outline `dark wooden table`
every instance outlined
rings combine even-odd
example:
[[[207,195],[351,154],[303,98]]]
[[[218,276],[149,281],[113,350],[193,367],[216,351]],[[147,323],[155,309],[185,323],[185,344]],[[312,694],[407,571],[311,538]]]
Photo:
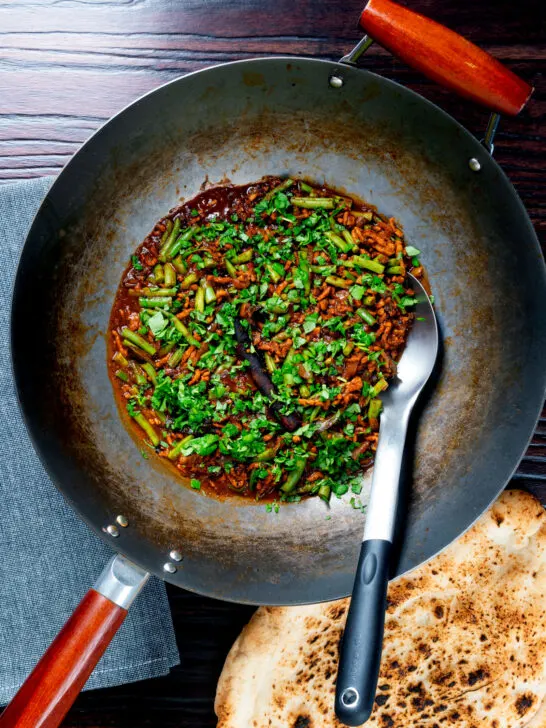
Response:
[[[216,63],[262,55],[292,54],[337,59],[360,38],[356,26],[362,0],[221,0],[0,0],[0,182],[57,173],[79,146],[103,121],[140,95],[177,76]],[[502,121],[494,155],[510,177],[527,208],[544,247],[546,237],[546,4],[541,0],[408,0],[407,4],[445,24],[482,46],[535,86],[536,92],[527,110],[517,119]],[[168,588],[183,663],[166,678],[82,694],[65,722],[70,726],[178,726],[186,728],[207,728],[216,725],[212,708],[216,682],[227,651],[253,609],[213,601]],[[414,89],[445,108],[476,135],[482,135],[488,113],[443,91],[373,45],[366,57],[365,66]],[[546,421],[544,417],[512,484],[528,488],[546,502]]]

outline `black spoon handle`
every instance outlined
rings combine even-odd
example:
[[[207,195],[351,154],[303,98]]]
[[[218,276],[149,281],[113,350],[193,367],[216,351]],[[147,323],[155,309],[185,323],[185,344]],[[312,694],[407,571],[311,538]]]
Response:
[[[350,606],[340,651],[340,664],[337,679],[335,709],[338,719],[348,726],[359,726],[365,722],[371,714],[374,702],[381,658],[389,569],[389,562],[392,545],[390,541],[377,539],[363,541],[360,554]]]

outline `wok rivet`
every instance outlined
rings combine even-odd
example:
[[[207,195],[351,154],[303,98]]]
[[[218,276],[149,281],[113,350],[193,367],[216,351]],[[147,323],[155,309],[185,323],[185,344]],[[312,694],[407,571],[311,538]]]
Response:
[[[163,570],[168,573],[173,574],[177,571],[176,566],[169,562],[168,562],[163,565]]]
[[[124,516],[119,514],[116,518],[116,522],[122,527],[124,528],[128,527],[129,523],[128,519]]]
[[[337,89],[341,88],[344,84],[344,81],[342,77],[336,75],[332,75],[329,79],[329,83],[331,87]]]
[[[481,170],[481,165],[479,161],[475,158],[471,158],[468,163],[469,167],[472,171],[477,172]]]
[[[183,556],[182,555],[179,550],[173,550],[169,553],[169,557],[174,561],[178,562],[182,561]]]
[[[109,535],[115,538],[119,537],[119,532],[118,528],[114,525],[110,524],[104,529]]]

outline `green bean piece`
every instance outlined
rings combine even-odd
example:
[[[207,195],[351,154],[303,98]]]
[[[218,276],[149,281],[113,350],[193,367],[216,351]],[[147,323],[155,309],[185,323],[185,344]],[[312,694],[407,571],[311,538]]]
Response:
[[[373,212],[369,211],[361,212],[363,211],[353,211],[351,214],[356,217],[359,217],[371,222],[373,218]]]
[[[204,259],[203,260],[203,268],[211,268],[216,266],[216,263],[213,257],[209,255],[205,255]]]
[[[184,352],[184,348],[178,348],[170,354],[169,358],[167,361],[167,365],[171,368],[176,367],[180,362],[183,356]]]
[[[114,375],[124,382],[127,383],[129,380],[127,373],[120,369],[117,369]]]
[[[157,297],[153,298],[139,297],[139,305],[144,308],[169,307],[172,303],[172,297]]]
[[[293,206],[309,209],[317,209],[321,208],[326,209],[335,209],[335,201],[333,198],[309,197],[292,197],[291,202]]]
[[[128,361],[124,355],[120,352],[116,351],[113,356],[112,359],[118,364],[122,367],[126,367],[128,365]]]
[[[321,485],[318,491],[318,496],[324,501],[328,503],[330,499],[331,493],[331,487],[328,485],[325,484]]]
[[[193,435],[189,435],[177,442],[177,443],[169,452],[167,457],[171,460],[175,460],[181,453],[184,448],[190,441],[194,439]]]
[[[368,419],[373,420],[377,419],[382,409],[382,403],[380,399],[375,398],[370,400],[368,408]]]
[[[177,218],[174,222],[173,227],[165,243],[161,247],[159,253],[159,260],[164,263],[167,259],[167,254],[172,245],[174,244],[179,234],[181,223],[180,218]]]
[[[268,352],[266,352],[265,355],[265,362],[267,370],[271,373],[273,373],[277,368],[275,361],[272,355]]]
[[[253,256],[253,250],[249,249],[239,254],[230,260],[233,264],[237,264],[246,263],[251,261]]]
[[[203,287],[200,285],[196,293],[195,300],[195,310],[202,313],[204,312],[205,304],[205,292]]]
[[[159,357],[163,357],[172,350],[175,346],[176,345],[174,341],[171,341],[161,346],[161,347],[157,353]]]
[[[264,198],[268,200],[270,199],[278,193],[286,190],[293,186],[294,182],[291,178],[288,178],[282,182],[282,183],[275,187],[266,194]]]
[[[163,266],[159,263],[154,266],[153,271],[153,281],[157,284],[161,283],[164,279],[164,275]]]
[[[286,364],[290,363],[295,356],[296,354],[296,350],[292,347],[288,352],[285,358],[284,363]]]
[[[171,219],[169,218],[166,223],[166,228],[162,235],[160,242],[160,248],[165,244],[168,238],[173,227],[173,223]]]
[[[152,426],[145,417],[142,413],[139,412],[133,415],[134,419],[141,428],[148,436],[152,444],[156,447],[159,446],[160,438]]]
[[[378,262],[378,261],[367,259],[361,256],[354,256],[351,262],[358,266],[379,274],[384,272],[385,266]]]
[[[341,237],[332,231],[328,231],[324,233],[327,238],[340,250],[344,253],[346,253],[352,250],[354,246],[352,242],[349,244]]]
[[[296,461],[296,465],[295,469],[290,472],[280,489],[284,493],[289,493],[293,491],[300,480],[303,474],[306,465],[306,461],[301,459]]]
[[[270,265],[266,263],[266,268],[271,278],[274,283],[278,283],[281,279],[281,275]]]
[[[299,392],[301,397],[304,398],[308,398],[310,395],[310,390],[308,386],[304,384],[301,384],[299,388]]]
[[[187,230],[179,236],[169,249],[167,249],[166,254],[167,259],[171,259],[178,255],[185,242],[191,239],[191,237],[196,233],[196,228],[192,227]]]
[[[166,263],[164,267],[164,285],[167,289],[176,286],[177,279],[176,274],[176,270],[171,263]]]
[[[335,287],[342,288],[347,288],[351,286],[353,282],[350,280],[348,280],[335,276],[328,275],[325,279],[326,283]]]
[[[283,375],[284,384],[289,387],[296,385],[295,384],[295,379],[292,373],[290,372],[284,372]]]
[[[182,275],[184,275],[187,271],[187,267],[183,260],[181,255],[177,255],[172,261],[172,264],[177,272],[178,273]]]
[[[175,316],[171,315],[171,319],[173,324],[177,330],[181,333],[189,344],[198,348],[200,347],[200,343],[192,336],[188,328]]]
[[[369,325],[372,326],[376,323],[376,319],[375,318],[370,312],[365,309],[360,308],[357,310],[357,314]]]
[[[311,271],[324,275],[326,275],[332,272],[334,268],[334,266],[330,265],[311,265],[310,268]]]
[[[351,233],[345,228],[342,231],[342,235],[345,240],[352,250],[355,246],[355,242],[352,237]]]
[[[236,278],[237,276],[237,271],[235,267],[228,259],[224,261],[226,269],[228,273],[232,278]]]
[[[316,483],[305,483],[305,484],[298,486],[296,490],[297,493],[302,495],[304,494],[313,493],[317,491],[319,487]]]
[[[400,266],[394,266],[386,269],[386,274],[391,275],[403,275],[404,273],[404,269]]]
[[[157,382],[157,378],[155,369],[153,365],[149,362],[145,362],[142,366],[142,368],[145,372],[152,383],[155,386]]]
[[[189,289],[191,285],[192,285],[198,281],[198,277],[196,273],[189,273],[183,280],[181,284],[181,288],[184,289]]]
[[[124,339],[124,346],[127,348],[140,360],[153,363],[152,357],[150,355],[134,344],[126,339]]]
[[[177,292],[177,288],[168,288],[146,287],[139,290],[135,289],[129,289],[129,295],[133,297],[142,296],[153,298],[153,297],[157,297],[174,296]]]
[[[266,449],[256,456],[253,460],[253,462],[263,462],[268,461],[274,458],[277,452],[277,448],[272,447]]]
[[[216,301],[216,294],[214,288],[209,284],[207,284],[204,289],[205,299],[206,304],[210,304]]]
[[[379,379],[373,388],[372,395],[371,393],[372,398],[376,398],[381,392],[387,389],[389,385],[387,380],[384,378]]]
[[[312,423],[320,413],[323,409],[319,406],[318,406],[313,409],[313,410],[309,418],[309,422]]]
[[[343,355],[347,357],[350,355],[354,348],[354,342],[350,341],[348,341],[345,345],[342,351]]]
[[[309,193],[307,194],[311,194],[315,191],[313,187],[304,182],[300,182],[300,187],[303,191]]]
[[[301,250],[299,254],[299,268],[303,271],[304,277],[304,291],[306,296],[309,296],[311,290],[311,286],[310,265],[307,258],[307,253],[305,250]]]
[[[148,380],[142,368],[139,364],[133,361],[128,362],[128,366],[133,376],[137,385],[142,386],[147,384]]]
[[[121,332],[123,338],[128,340],[151,356],[154,356],[156,352],[155,347],[145,339],[136,332],[133,331],[126,327],[124,327]]]

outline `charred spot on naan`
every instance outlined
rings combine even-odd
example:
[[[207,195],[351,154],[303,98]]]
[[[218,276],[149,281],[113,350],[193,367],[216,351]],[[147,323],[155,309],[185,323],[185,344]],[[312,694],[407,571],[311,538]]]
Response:
[[[522,694],[516,701],[515,705],[518,715],[523,716],[534,705],[535,699],[532,694]]]

